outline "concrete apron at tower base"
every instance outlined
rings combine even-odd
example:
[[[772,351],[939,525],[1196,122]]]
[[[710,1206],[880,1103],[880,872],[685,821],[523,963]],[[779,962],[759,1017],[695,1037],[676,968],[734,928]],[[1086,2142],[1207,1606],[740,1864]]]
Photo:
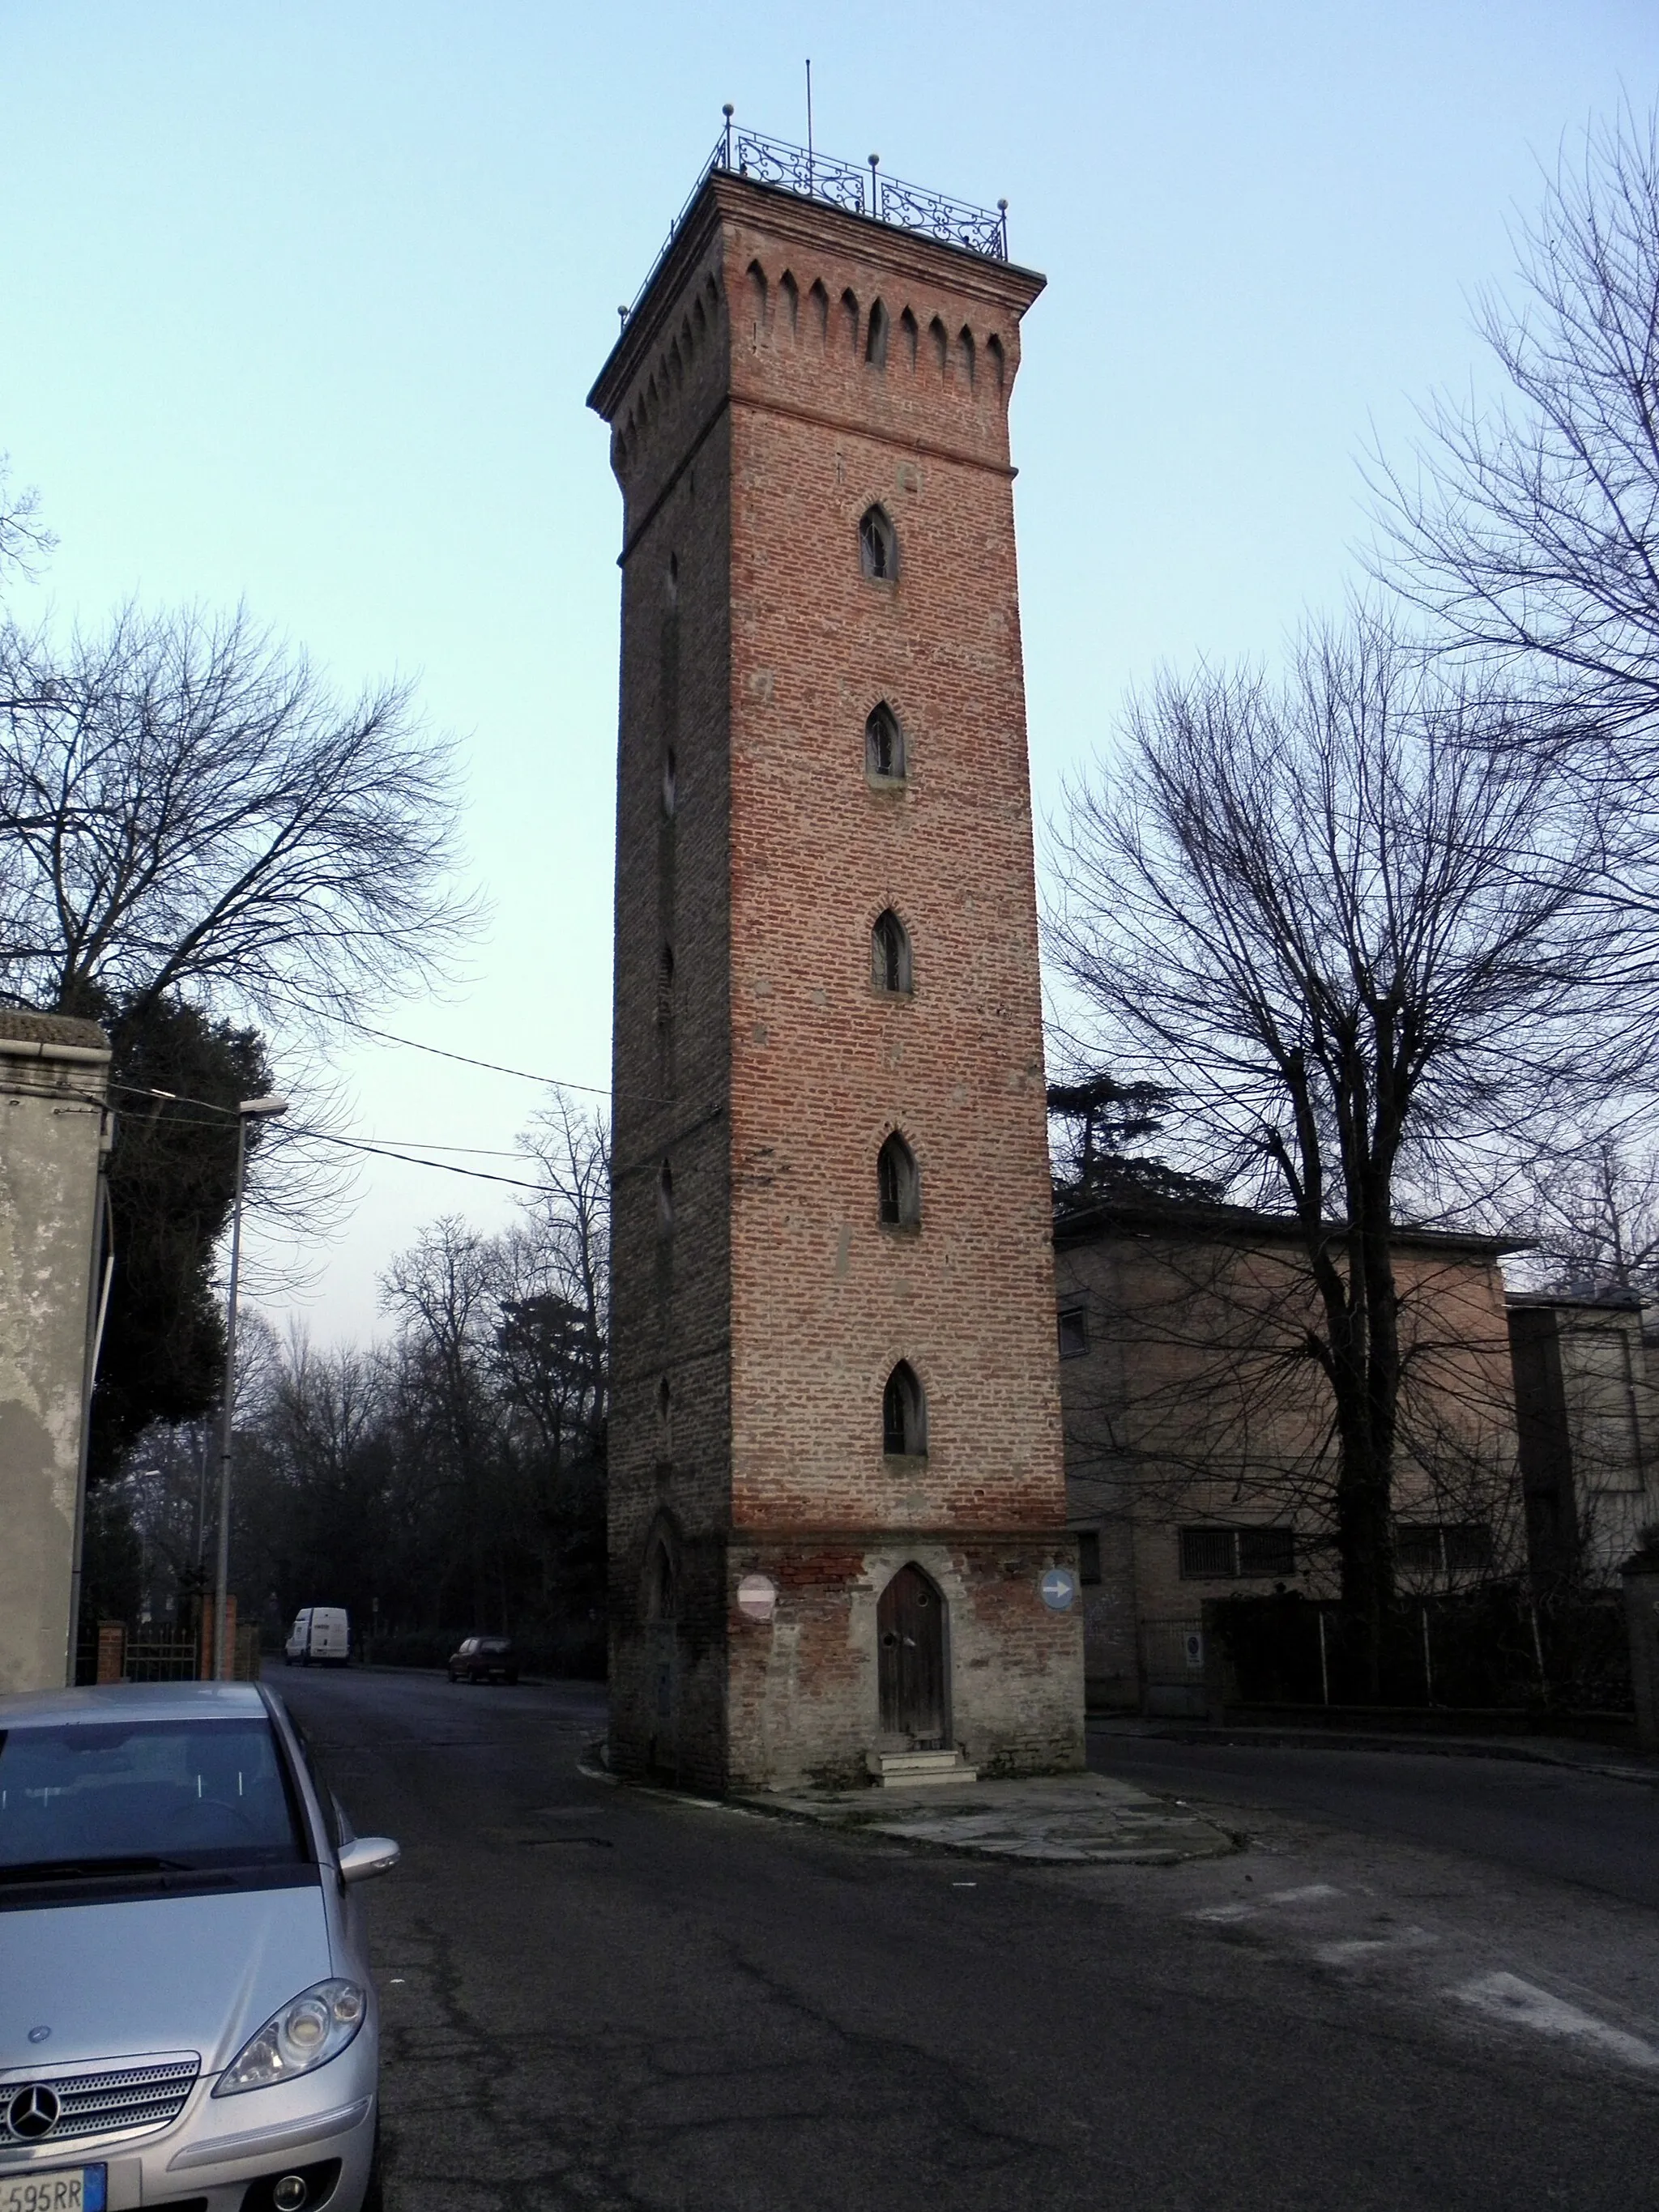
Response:
[[[1063,1533],[942,1537],[914,1533],[727,1540],[725,1620],[650,1622],[613,1644],[610,1759],[614,1772],[724,1792],[862,1789],[874,1754],[908,1747],[882,1705],[881,1595],[906,1567],[918,1569],[942,1601],[943,1714],[933,1742],[956,1752],[984,1778],[1070,1773],[1084,1767],[1080,1616],[1044,1602],[1043,1576],[1070,1561],[1070,1543]]]

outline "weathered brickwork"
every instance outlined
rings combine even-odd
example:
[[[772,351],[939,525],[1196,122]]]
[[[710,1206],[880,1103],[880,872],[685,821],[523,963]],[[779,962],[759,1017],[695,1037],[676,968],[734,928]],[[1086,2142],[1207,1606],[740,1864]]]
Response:
[[[1030,821],[1006,410],[1036,276],[722,175],[709,183],[595,388],[625,500],[616,963],[615,1386],[611,1445],[612,1756],[711,1787],[857,1775],[878,1738],[877,1602],[901,1566],[920,1566],[945,1604],[949,1738],[984,1767],[1013,1772],[1081,1760],[1081,1651],[1078,1617],[1042,1605],[1041,1575],[1073,1557],[1065,1528]],[[903,1359],[926,1397],[926,1452],[885,1455],[883,1385]],[[882,1223],[876,1156],[896,1129],[915,1155],[920,1221]],[[877,989],[871,933],[889,909],[908,933],[910,988]],[[884,702],[903,732],[902,779],[866,774],[866,720]],[[896,533],[896,573],[872,577],[860,559],[860,519],[878,503]],[[752,1573],[776,1585],[769,1621],[738,1608],[737,1583]]]

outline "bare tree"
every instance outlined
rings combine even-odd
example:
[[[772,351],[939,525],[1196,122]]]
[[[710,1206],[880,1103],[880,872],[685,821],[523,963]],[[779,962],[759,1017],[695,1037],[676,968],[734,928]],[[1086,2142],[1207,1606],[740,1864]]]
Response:
[[[562,1094],[537,1116],[520,1141],[543,1178],[543,1191],[525,1203],[525,1225],[501,1241],[501,1316],[496,1340],[497,1360],[503,1380],[538,1426],[556,1464],[563,1460],[572,1435],[591,1455],[602,1442],[608,1410],[611,1192],[609,1132],[603,1117],[582,1115]]]
[[[1641,1148],[1621,1133],[1604,1132],[1576,1146],[1553,1146],[1528,1164],[1530,1189],[1523,1221],[1533,1251],[1528,1273],[1540,1286],[1571,1295],[1596,1297],[1612,1293],[1650,1298],[1659,1294],[1659,1152]]]
[[[130,607],[100,636],[76,635],[61,653],[47,636],[0,629],[0,991],[11,1003],[97,1013],[115,1004],[131,1014],[170,996],[305,1030],[352,1013],[362,1000],[437,977],[474,912],[447,887],[454,855],[454,770],[450,749],[421,732],[404,687],[384,685],[349,702],[337,696],[301,653],[283,647],[240,613],[219,621],[193,612],[149,617]]]
[[[1370,473],[1384,539],[1379,569],[1455,643],[1504,665],[1513,682],[1547,696],[1553,732],[1594,738],[1640,729],[1649,773],[1659,703],[1659,120],[1624,109],[1613,121],[1588,129],[1576,161],[1560,160],[1537,216],[1516,228],[1520,299],[1489,289],[1476,297],[1476,325],[1510,389],[1507,403],[1437,398],[1424,410],[1425,434],[1410,470],[1375,456]]]
[[[452,1216],[442,1218],[392,1262],[382,1279],[382,1307],[399,1325],[399,1367],[394,1394],[402,1427],[456,1501],[455,1525],[470,1570],[470,1600],[475,1621],[484,1622],[491,1613],[492,1580],[500,1583],[500,1528],[491,1523],[488,1508],[498,1441],[498,1415],[488,1380],[489,1350],[497,1310],[495,1253],[489,1241]]]
[[[1504,744],[1503,710],[1438,677],[1376,623],[1361,618],[1350,634],[1310,636],[1287,684],[1208,672],[1185,684],[1170,678],[1130,711],[1121,761],[1073,790],[1055,858],[1063,890],[1050,925],[1050,947],[1093,1024],[1090,1042],[1124,1079],[1165,1085],[1180,1102],[1176,1164],[1295,1217],[1314,1296],[1299,1349],[1328,1392],[1333,1440],[1328,1498],[1346,1605],[1364,1625],[1375,1658],[1393,1585],[1391,1525],[1403,1357],[1393,1238],[1402,1195],[1423,1209],[1450,1169],[1466,1172],[1470,1146],[1505,1139],[1529,1108],[1620,1074],[1610,1018],[1617,949],[1595,927],[1584,901],[1600,862],[1601,840],[1547,752]],[[1586,1053],[1584,1024],[1601,1020],[1607,1051]]]
[[[12,572],[33,579],[55,545],[56,538],[40,520],[40,501],[36,489],[13,485],[9,454],[0,453],[0,583]]]

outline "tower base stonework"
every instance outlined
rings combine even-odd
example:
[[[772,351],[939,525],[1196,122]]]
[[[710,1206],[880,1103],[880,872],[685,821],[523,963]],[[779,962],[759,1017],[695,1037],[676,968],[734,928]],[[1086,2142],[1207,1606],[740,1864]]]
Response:
[[[956,1751],[987,1775],[1066,1770],[1083,1764],[1082,1638],[1062,1467],[1036,908],[1007,420],[1023,317],[1043,280],[1006,260],[999,220],[957,208],[920,234],[902,227],[926,198],[893,186],[870,213],[858,173],[816,157],[811,169],[729,132],[593,389],[624,499],[615,983],[612,1377],[610,1437],[611,1757],[616,1770],[712,1791],[856,1784],[884,1753]]]

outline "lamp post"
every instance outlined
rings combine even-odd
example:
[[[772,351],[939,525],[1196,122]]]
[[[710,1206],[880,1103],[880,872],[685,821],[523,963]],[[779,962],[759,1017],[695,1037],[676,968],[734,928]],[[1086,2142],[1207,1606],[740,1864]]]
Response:
[[[247,1127],[250,1121],[273,1119],[288,1110],[286,1099],[268,1097],[240,1102],[238,1108],[236,1174],[227,1307],[227,1338],[221,1426],[219,1518],[215,1596],[213,1680],[226,1680],[229,1673],[226,1620],[228,1600],[232,1444],[241,1215],[245,1181]]]

